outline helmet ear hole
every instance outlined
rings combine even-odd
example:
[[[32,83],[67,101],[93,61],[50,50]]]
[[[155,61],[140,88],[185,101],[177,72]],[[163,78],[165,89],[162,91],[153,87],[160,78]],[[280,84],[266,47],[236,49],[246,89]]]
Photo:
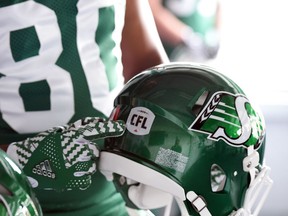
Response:
[[[226,175],[222,168],[218,165],[217,164],[213,164],[211,167],[211,177],[210,175],[211,181],[211,188],[213,192],[219,192],[223,191],[226,183],[226,179],[227,179]]]

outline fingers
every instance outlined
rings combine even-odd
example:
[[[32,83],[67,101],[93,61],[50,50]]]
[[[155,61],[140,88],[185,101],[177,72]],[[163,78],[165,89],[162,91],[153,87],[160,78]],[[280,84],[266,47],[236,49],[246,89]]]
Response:
[[[68,125],[69,127],[68,126],[67,130],[76,130],[80,127],[82,127],[86,125],[88,125],[92,123],[96,124],[98,122],[105,121],[105,119],[104,118],[96,117],[85,117],[87,118],[80,119]]]
[[[81,128],[84,138],[88,140],[93,140],[101,138],[110,137],[120,136],[124,133],[125,129],[125,123],[122,121],[121,120],[117,121],[109,120],[105,120],[107,121],[99,121],[91,123],[90,123],[82,128]]]

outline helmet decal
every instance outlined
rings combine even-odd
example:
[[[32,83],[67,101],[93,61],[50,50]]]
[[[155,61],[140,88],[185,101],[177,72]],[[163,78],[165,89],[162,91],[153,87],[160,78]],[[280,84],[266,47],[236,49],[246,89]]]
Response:
[[[136,108],[132,108],[127,119],[126,126],[128,131],[133,134],[138,135],[145,135],[149,134],[149,133],[155,117],[154,113],[148,109],[144,107],[134,107]]]
[[[186,165],[188,162],[188,157],[182,154],[183,153],[179,153],[176,151],[171,150],[173,149],[167,149],[160,147],[160,148],[157,154],[155,161],[156,164],[161,165],[165,167],[173,169],[179,172],[183,173],[186,167]]]
[[[252,107],[249,101],[245,95],[239,94],[233,94],[228,92],[220,91],[213,94],[209,101],[188,129],[191,130],[207,134],[209,134],[208,138],[212,140],[217,140],[221,139],[230,145],[237,147],[241,146],[246,148],[250,146],[254,146],[254,148],[258,148],[261,144],[265,133],[263,123],[260,117]]]

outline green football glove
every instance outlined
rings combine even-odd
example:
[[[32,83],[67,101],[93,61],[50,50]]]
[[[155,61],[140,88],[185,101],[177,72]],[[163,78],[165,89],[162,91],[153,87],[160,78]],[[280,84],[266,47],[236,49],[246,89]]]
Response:
[[[99,155],[99,151],[95,142],[96,139],[114,136],[121,136],[126,128],[122,121],[115,121],[98,118],[89,117],[77,121],[72,124],[52,128],[33,137],[20,142],[15,142],[10,144],[7,151],[8,155],[13,158],[16,163],[18,163],[28,177],[32,187],[39,189],[60,191],[76,189],[85,190],[91,185],[91,175],[96,172],[96,160]]]

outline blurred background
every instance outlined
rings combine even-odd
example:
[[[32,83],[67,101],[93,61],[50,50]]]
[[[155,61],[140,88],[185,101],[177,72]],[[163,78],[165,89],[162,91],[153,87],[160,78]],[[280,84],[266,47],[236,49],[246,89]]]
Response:
[[[288,27],[286,23],[288,19],[288,1],[282,0],[221,0],[222,14],[221,44],[217,58],[209,63],[218,68],[239,84],[244,91],[258,103],[263,112],[266,122],[267,135],[266,156],[266,162],[271,168],[271,176],[274,182],[271,192],[260,214],[262,216],[288,216],[288,207],[286,197],[288,190],[288,141],[285,139],[288,134],[288,66],[287,61],[288,57],[287,53],[288,49]]]
[[[250,100],[256,102],[262,110],[266,121],[267,136],[266,155],[266,164],[272,168],[270,175],[274,182],[271,192],[259,216],[288,216],[288,206],[286,203],[286,196],[288,192],[288,141],[285,139],[288,134],[288,66],[287,62],[288,58],[288,32],[287,28],[288,14],[288,0],[220,0],[220,30],[219,28],[220,45],[216,55],[211,59],[205,59],[201,53],[201,41],[196,45],[186,41],[182,38],[182,48],[177,50],[169,59],[173,60],[203,62],[216,68],[236,82],[245,92]],[[198,9],[198,14],[194,15],[194,20],[198,20],[201,15],[205,18],[206,28],[213,17],[213,9],[215,13],[215,0],[163,0],[167,7],[176,14],[180,15],[180,12],[189,13],[188,9],[192,3],[198,6],[194,6],[194,12]],[[161,23],[155,16],[155,14],[160,14],[161,10],[154,9],[154,16],[160,36],[165,27],[165,22]],[[185,34],[191,34],[187,37],[197,40],[197,35],[192,35],[190,30],[185,32]],[[175,23],[171,21],[167,27],[174,25],[170,31],[177,28]],[[195,29],[202,33],[200,25],[194,25]],[[167,32],[161,36],[168,41]],[[163,19],[166,14],[162,12],[162,20],[168,20],[168,18]],[[191,50],[195,50],[200,51],[191,55]],[[149,4],[156,4],[156,0],[151,0]],[[178,39],[174,36],[174,46]],[[202,9],[207,9],[205,14]],[[181,9],[180,2],[183,6]],[[183,20],[187,19],[182,16]],[[184,44],[185,49],[182,49]]]

